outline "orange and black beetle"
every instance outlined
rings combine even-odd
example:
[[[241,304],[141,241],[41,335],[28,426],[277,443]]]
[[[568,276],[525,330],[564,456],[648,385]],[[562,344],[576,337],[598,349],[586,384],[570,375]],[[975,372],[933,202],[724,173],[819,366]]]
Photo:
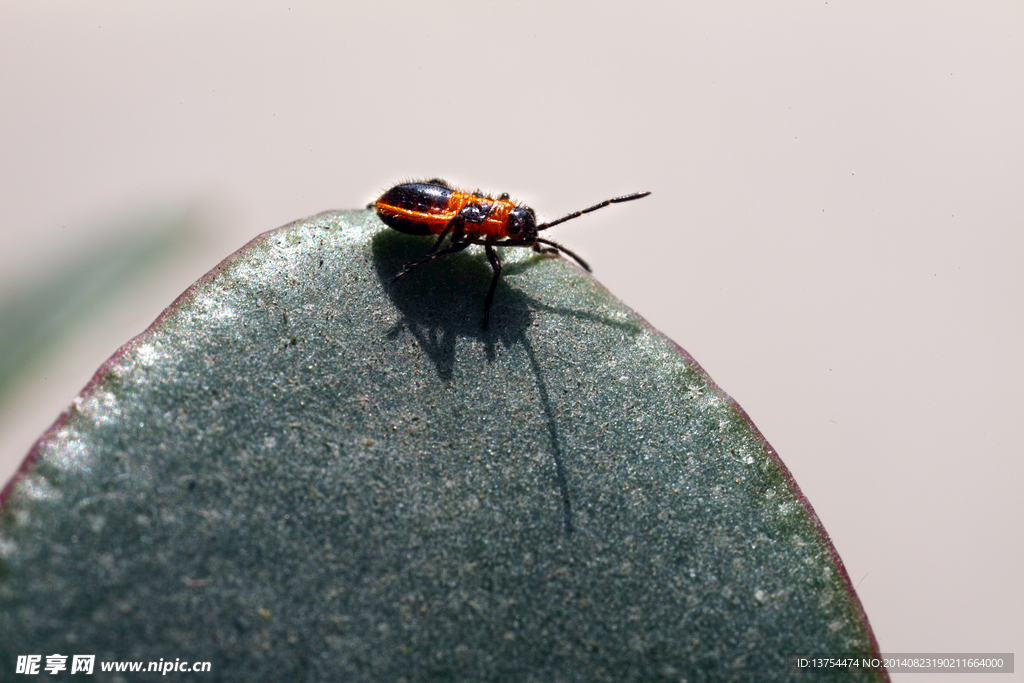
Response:
[[[493,247],[498,246],[524,246],[542,253],[565,253],[587,270],[591,270],[587,263],[573,252],[554,242],[538,237],[540,231],[612,204],[634,200],[647,196],[650,192],[639,192],[606,200],[589,208],[577,211],[550,222],[538,224],[533,209],[511,201],[507,192],[495,198],[476,192],[466,192],[453,188],[443,180],[434,179],[423,182],[402,183],[388,190],[372,205],[383,222],[395,230],[414,235],[438,235],[437,239],[424,257],[409,263],[394,277],[394,281],[442,256],[458,252],[474,244],[483,245],[494,274],[484,305],[483,325],[487,327],[490,308],[501,271],[501,263]],[[439,248],[447,236],[449,243],[444,249]]]

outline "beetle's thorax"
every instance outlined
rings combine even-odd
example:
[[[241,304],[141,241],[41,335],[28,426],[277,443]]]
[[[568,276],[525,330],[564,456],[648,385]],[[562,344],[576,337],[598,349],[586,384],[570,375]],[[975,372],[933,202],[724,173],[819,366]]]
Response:
[[[505,236],[507,223],[510,213],[517,208],[512,202],[502,199],[495,199],[478,194],[457,192],[453,195],[449,204],[449,210],[465,219],[464,232],[468,235],[501,239]]]

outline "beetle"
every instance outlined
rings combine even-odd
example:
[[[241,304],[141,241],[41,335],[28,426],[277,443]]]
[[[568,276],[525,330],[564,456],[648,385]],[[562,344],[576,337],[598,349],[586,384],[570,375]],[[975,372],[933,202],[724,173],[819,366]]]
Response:
[[[495,198],[481,193],[458,190],[439,178],[425,181],[402,183],[387,190],[371,205],[386,225],[400,232],[415,235],[437,235],[437,239],[424,257],[410,262],[393,278],[393,282],[443,256],[459,252],[472,245],[483,245],[494,274],[484,304],[483,326],[487,328],[490,309],[502,267],[494,247],[518,246],[529,247],[540,253],[565,253],[589,272],[591,267],[574,252],[552,241],[539,237],[539,232],[612,204],[635,200],[647,196],[650,192],[638,192],[606,200],[588,208],[573,212],[553,221],[537,224],[535,210],[511,200],[507,192]],[[440,248],[446,237],[449,245]]]

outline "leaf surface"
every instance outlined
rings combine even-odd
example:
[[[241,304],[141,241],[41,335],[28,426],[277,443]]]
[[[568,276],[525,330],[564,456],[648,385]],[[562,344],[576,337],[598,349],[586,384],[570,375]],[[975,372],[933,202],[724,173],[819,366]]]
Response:
[[[463,252],[390,283],[403,264],[424,254],[431,242],[384,229],[370,211],[323,213],[258,237],[181,296],[152,327],[117,352],[37,446],[4,495],[0,539],[0,666],[12,672],[16,654],[93,653],[101,660],[209,660],[218,680],[548,680],[611,681],[792,680],[786,656],[795,653],[878,653],[867,620],[825,532],[778,457],[744,414],[687,355],[568,261],[509,248],[488,329],[481,329],[482,302],[492,273],[481,253]],[[813,679],[886,680],[884,671],[845,669]]]

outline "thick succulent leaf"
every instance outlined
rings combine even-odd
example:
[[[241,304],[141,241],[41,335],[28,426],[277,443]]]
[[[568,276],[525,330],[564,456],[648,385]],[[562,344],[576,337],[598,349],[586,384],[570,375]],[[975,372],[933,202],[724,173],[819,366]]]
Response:
[[[152,327],[119,351],[41,441],[5,494],[0,539],[0,667],[12,672],[15,654],[95,653],[98,660],[210,660],[217,680],[580,680],[790,680],[786,656],[792,653],[877,653],[870,629],[833,547],[779,458],[743,413],[688,356],[573,265],[557,258],[509,248],[488,329],[481,328],[482,302],[492,274],[482,253],[460,253],[391,283],[402,264],[423,254],[431,241],[385,230],[370,212],[325,213],[258,237],[183,295]],[[885,672],[843,669],[836,678],[885,679]]]

